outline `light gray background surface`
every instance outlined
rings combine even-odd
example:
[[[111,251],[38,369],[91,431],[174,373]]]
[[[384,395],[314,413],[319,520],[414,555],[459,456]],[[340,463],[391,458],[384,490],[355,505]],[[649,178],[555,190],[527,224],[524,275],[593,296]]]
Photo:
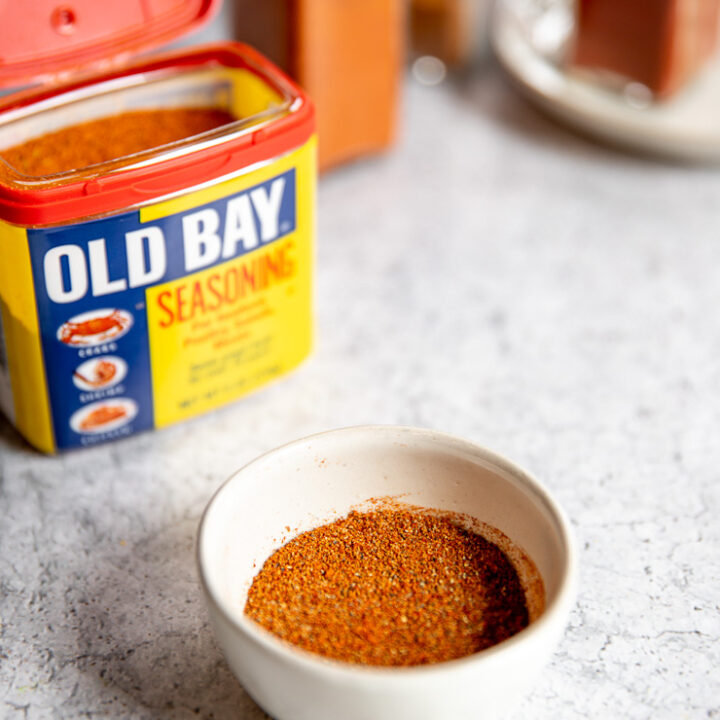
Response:
[[[557,654],[514,720],[601,718],[720,718],[720,441],[720,172],[666,165],[617,153],[571,135],[540,115],[516,95],[495,67],[434,89],[407,85],[404,136],[393,154],[330,174],[320,183],[316,352],[296,374],[236,405],[167,430],[56,458],[33,453],[3,419],[0,425],[0,716],[11,718],[264,718],[229,673],[211,637],[194,569],[193,543],[199,516],[210,495],[230,473],[259,453],[291,439],[325,429],[361,423],[399,423],[437,428],[482,443],[527,467],[551,487],[573,520],[580,550],[580,598]]]

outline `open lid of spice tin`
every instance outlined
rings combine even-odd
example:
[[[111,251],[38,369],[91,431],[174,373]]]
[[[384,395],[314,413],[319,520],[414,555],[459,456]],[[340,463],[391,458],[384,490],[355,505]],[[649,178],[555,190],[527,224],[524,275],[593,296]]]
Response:
[[[176,39],[207,21],[220,5],[220,0],[77,0],[60,5],[50,0],[24,0],[22,12],[7,14],[0,29],[0,87],[36,84],[30,88],[7,96],[0,101],[0,220],[24,226],[49,225],[107,214],[169,196],[270,159],[302,145],[314,132],[314,109],[305,94],[264,56],[242,43],[226,42],[133,59],[134,54]],[[183,103],[228,109],[238,120],[192,137],[104,163],[52,175],[32,176],[23,174],[2,158],[2,150],[55,130],[101,117],[138,109],[182,107]]]
[[[190,32],[207,21],[220,6],[221,0],[123,0],[119,1],[73,0],[66,2],[55,0],[23,0],[21,9],[3,14],[0,35],[2,42],[2,56],[0,60],[0,87],[10,87],[57,78],[61,74],[120,62],[129,55],[160,46]]]

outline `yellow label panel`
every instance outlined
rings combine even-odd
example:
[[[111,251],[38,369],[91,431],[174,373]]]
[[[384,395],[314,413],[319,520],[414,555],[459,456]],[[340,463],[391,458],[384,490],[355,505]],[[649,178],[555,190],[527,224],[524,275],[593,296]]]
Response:
[[[311,341],[310,247],[307,242],[298,244],[296,239],[288,238],[229,262],[167,284],[153,287],[147,291],[148,326],[152,366],[155,424],[160,427],[214,408],[250,391],[296,366],[309,353]]]
[[[55,446],[50,415],[39,327],[36,309],[34,285],[26,229],[0,222],[0,308],[4,338],[0,338],[0,355],[5,362],[0,363],[0,380],[3,384],[5,411],[21,432],[35,447],[46,452],[54,452]]]
[[[297,366],[309,353],[312,342],[312,302],[314,214],[315,142],[311,141],[301,149],[261,169],[225,183],[149,208],[140,215],[143,221],[175,214],[241,191],[294,168],[296,173],[296,224],[293,232],[233,259],[145,290],[154,403],[155,426],[161,427],[215,408],[251,391]]]

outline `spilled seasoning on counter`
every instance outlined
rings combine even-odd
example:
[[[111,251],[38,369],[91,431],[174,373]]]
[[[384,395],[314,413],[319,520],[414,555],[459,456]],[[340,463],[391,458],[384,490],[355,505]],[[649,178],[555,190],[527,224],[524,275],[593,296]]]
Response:
[[[0,156],[17,171],[24,175],[38,177],[85,168],[89,166],[110,161],[191,137],[233,122],[237,119],[227,111],[211,108],[176,108],[163,110],[131,111],[69,126],[60,130],[42,135],[0,152]]]
[[[250,589],[244,613],[277,636],[304,649],[337,660],[377,666],[405,666],[430,664],[467,656],[505,640],[529,625],[529,614],[523,587],[513,564],[498,546],[446,517],[403,510],[376,510],[368,512],[352,512],[346,517],[299,535],[269,556]]]

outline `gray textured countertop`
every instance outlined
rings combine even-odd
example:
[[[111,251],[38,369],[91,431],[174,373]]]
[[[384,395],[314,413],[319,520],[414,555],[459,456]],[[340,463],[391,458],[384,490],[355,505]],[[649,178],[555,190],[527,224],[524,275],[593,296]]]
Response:
[[[530,468],[556,493],[574,523],[580,547],[580,596],[561,646],[515,719],[600,718],[710,718],[720,714],[720,309],[720,171],[666,165],[620,154],[575,137],[535,112],[491,69],[466,84],[407,88],[405,134],[394,154],[338,171],[321,181],[317,286],[318,339],[315,354],[295,375],[235,405],[164,431],[52,459],[30,451],[5,421],[0,421],[0,716],[11,718],[264,718],[230,674],[211,637],[194,569],[193,542],[199,515],[214,489],[235,469],[265,449],[318,430],[361,423],[400,423],[438,428],[479,442]]]

